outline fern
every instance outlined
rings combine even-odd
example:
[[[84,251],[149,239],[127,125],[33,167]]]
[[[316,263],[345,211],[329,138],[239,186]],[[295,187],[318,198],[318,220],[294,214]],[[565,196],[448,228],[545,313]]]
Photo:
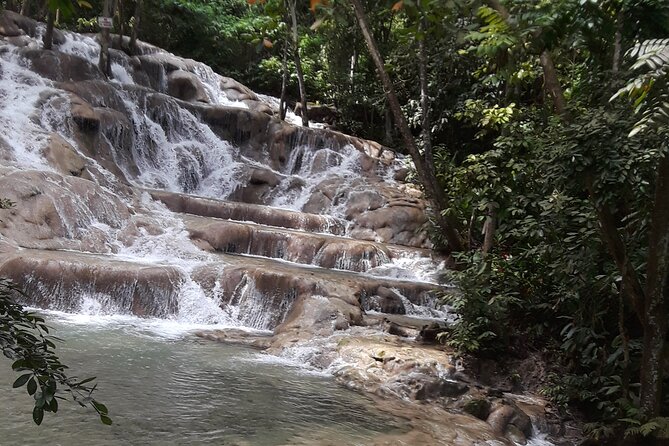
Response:
[[[638,436],[647,437],[651,435],[657,438],[664,439],[669,439],[669,417],[658,417],[649,420],[648,422],[633,427],[629,427],[625,432],[625,437]],[[630,421],[628,420],[620,420],[623,421]]]
[[[659,128],[669,124],[669,39],[651,39],[636,45],[626,54],[630,57],[636,58],[636,62],[632,65],[632,70],[647,70],[618,91],[610,100],[620,97],[627,96],[633,103],[636,113],[642,112],[642,116],[630,133],[630,137],[647,128]]]

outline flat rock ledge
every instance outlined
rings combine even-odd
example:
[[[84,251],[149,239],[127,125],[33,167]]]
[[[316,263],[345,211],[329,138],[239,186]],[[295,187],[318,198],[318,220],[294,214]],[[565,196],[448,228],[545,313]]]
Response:
[[[344,328],[336,318],[331,321],[332,330],[315,330],[314,326],[293,326],[289,329],[279,326],[275,331],[262,333],[233,329],[199,331],[196,335],[213,341],[246,345],[263,350],[268,353],[290,359],[314,369],[329,372],[344,386],[372,397],[381,410],[408,421],[409,431],[379,436],[373,445],[429,444],[434,445],[527,445],[533,438],[546,437],[556,445],[570,445],[576,443],[565,439],[564,428],[547,402],[538,396],[512,393],[507,389],[500,389],[484,386],[470,378],[448,348],[422,340],[421,335],[429,326],[426,320],[396,315],[370,314],[364,316],[361,324]]]

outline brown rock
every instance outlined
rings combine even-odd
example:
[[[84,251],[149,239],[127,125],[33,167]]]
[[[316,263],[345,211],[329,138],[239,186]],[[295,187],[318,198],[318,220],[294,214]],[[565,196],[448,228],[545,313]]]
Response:
[[[141,316],[166,317],[177,312],[178,304],[179,287],[183,280],[181,273],[173,268],[165,266],[150,266],[112,260],[96,256],[63,252],[21,251],[16,254],[0,265],[0,274],[22,285],[23,295],[21,299],[24,303],[41,307],[71,311],[80,310],[83,298],[91,298],[99,303],[103,312],[118,313],[130,313]]]
[[[98,67],[87,60],[73,55],[57,51],[27,48],[23,48],[20,54],[30,61],[30,68],[34,71],[42,76],[57,82],[75,82],[94,79],[103,79],[103,76]]]
[[[87,162],[71,145],[58,134],[54,133],[50,136],[48,145],[42,151],[43,156],[49,161],[50,165],[56,169],[60,173],[64,175],[81,176],[84,172]]]
[[[182,100],[190,102],[201,102],[208,103],[210,102],[204,86],[200,80],[195,74],[179,69],[170,72],[167,77],[168,94]]]

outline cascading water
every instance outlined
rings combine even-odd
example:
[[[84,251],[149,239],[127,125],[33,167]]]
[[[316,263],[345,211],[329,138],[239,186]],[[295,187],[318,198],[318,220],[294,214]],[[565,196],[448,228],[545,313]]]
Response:
[[[131,126],[129,131],[118,125],[109,127],[103,133],[104,139],[113,149],[114,162],[135,185],[222,199],[230,195],[239,185],[241,165],[253,163],[239,154],[239,150],[213,133],[212,129],[174,101],[164,101],[159,110],[148,104],[146,91],[134,89],[130,64],[112,63],[118,86],[114,91]],[[94,159],[78,149],[79,155],[95,168],[100,193],[109,195],[100,200],[84,201],[71,200],[63,191],[47,191],[67,229],[66,237],[83,239],[94,236],[105,240],[103,252],[114,253],[126,261],[175,263],[183,273],[178,318],[195,322],[233,323],[239,319],[239,312],[222,313],[215,298],[208,297],[201,287],[191,279],[192,270],[214,260],[192,245],[181,221],[165,209],[145,198],[141,203],[119,191],[118,180]],[[41,149],[48,143],[49,133],[57,133],[77,150],[77,142],[72,129],[69,97],[53,89],[51,82],[32,72],[17,50],[12,48],[2,54],[2,98],[7,105],[0,122],[11,143],[2,153],[23,169],[53,170],[41,154]],[[352,180],[360,171],[360,152],[349,145],[334,150],[324,147],[313,148],[307,142],[298,140],[281,174],[300,179],[305,185],[299,192],[282,194],[282,184],[276,188],[273,205],[300,210],[322,178],[331,176]],[[97,64],[99,47],[93,38],[66,32],[66,38],[59,50]],[[206,86],[212,103],[231,105],[220,87],[221,77],[203,64],[194,63],[194,72]],[[149,215],[159,234],[140,228],[139,233],[129,239],[125,232],[134,216],[118,216],[119,205]],[[343,252],[333,267],[344,270],[352,269],[354,262],[361,263],[360,270],[374,269],[391,261],[382,253],[374,256],[374,265],[369,253],[354,261]],[[89,296],[89,306],[108,313],[115,311],[108,301],[97,296]],[[268,329],[268,324],[255,321],[250,325]],[[129,157],[122,154],[125,146],[130,148]],[[333,206],[334,217],[341,217]],[[35,123],[36,112],[39,116],[39,124]]]
[[[125,333],[134,332],[123,342],[155,341],[143,331],[177,334],[194,327],[240,328],[266,334],[293,324],[296,345],[284,350],[284,356],[318,365],[323,351],[297,341],[310,335],[310,320],[324,333],[343,333],[362,318],[357,297],[388,288],[399,297],[408,317],[445,319],[450,315],[432,298],[441,265],[414,245],[393,246],[380,243],[379,233],[364,234],[364,243],[351,235],[352,215],[383,207],[374,201],[404,200],[405,209],[418,209],[393,177],[403,160],[372,156],[345,138],[324,131],[296,130],[252,109],[259,101],[267,114],[278,107],[276,98],[254,94],[199,63],[178,58],[155,48],[132,60],[119,51],[113,52],[110,83],[96,71],[99,47],[94,38],[68,32],[53,54],[65,53],[91,71],[91,78],[78,81],[48,74],[60,67],[41,67],[41,75],[27,54],[42,47],[38,39],[24,38],[22,49],[0,38],[0,197],[9,192],[18,208],[3,213],[0,222],[0,267],[14,272],[39,305],[71,312],[87,324],[108,322]],[[251,213],[237,206],[236,224],[218,225],[216,200],[225,200],[246,187],[262,212]],[[196,78],[207,95],[194,103],[169,96],[175,70]],[[357,208],[355,199],[377,186],[397,191]],[[201,214],[186,216],[197,195],[214,199],[200,205]],[[241,242],[252,232],[245,252],[227,248],[235,240]],[[156,189],[168,195],[165,204],[154,200],[147,189]],[[237,437],[228,433],[207,438],[208,444]],[[271,214],[280,207],[298,212],[282,214],[283,224]],[[255,132],[276,132],[260,142],[252,140]],[[329,215],[315,220],[305,209]],[[289,121],[298,123],[300,118],[289,112]],[[225,126],[240,126],[227,135]],[[319,230],[307,235],[316,220]],[[324,197],[322,205],[315,202],[320,193]],[[202,378],[197,373],[183,382]],[[343,235],[344,222],[349,222],[349,230]],[[216,389],[216,378],[206,384]],[[253,256],[254,249],[268,257]]]

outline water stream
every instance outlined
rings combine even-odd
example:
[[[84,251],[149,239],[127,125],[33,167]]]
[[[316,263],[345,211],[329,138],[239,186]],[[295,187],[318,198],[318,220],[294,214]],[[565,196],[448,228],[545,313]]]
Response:
[[[58,348],[61,358],[78,376],[97,376],[100,386],[97,398],[109,405],[114,426],[101,426],[93,412],[63,403],[58,416],[47,416],[40,429],[32,425],[32,402],[23,389],[4,392],[0,413],[0,445],[76,444],[117,445],[371,445],[380,434],[405,432],[407,423],[377,409],[371,399],[338,386],[331,376],[307,370],[301,365],[244,348],[203,341],[192,333],[198,327],[272,330],[284,321],[295,301],[314,303],[333,314],[313,319],[324,326],[335,320],[339,306],[329,305],[388,286],[408,316],[443,319],[449,315],[426,291],[444,267],[410,237],[424,229],[408,225],[423,208],[394,178],[402,158],[377,159],[341,138],[285,128],[258,145],[236,141],[273,127],[260,118],[231,122],[247,104],[227,97],[223,78],[204,65],[160,53],[199,78],[211,105],[186,104],[167,95],[168,73],[162,64],[155,80],[141,82],[147,73],[120,56],[112,64],[113,82],[96,79],[67,83],[34,73],[26,51],[40,49],[41,41],[29,38],[24,49],[0,39],[0,199],[9,189],[18,205],[0,226],[0,239],[17,242],[13,266],[24,273],[17,280],[34,295],[44,296],[45,307],[77,313],[46,312],[56,335],[68,341]],[[188,215],[152,199],[146,188],[161,190],[174,200],[176,193],[216,200],[236,199],[264,209],[252,219],[242,212],[226,225],[213,214]],[[57,50],[95,65],[100,50],[92,37],[69,33]],[[318,214],[339,224],[316,231],[277,224],[270,216],[289,209],[306,222]],[[385,221],[382,214],[353,232],[354,216],[375,210],[391,210],[391,202],[404,212]],[[371,241],[403,244],[378,235],[384,230],[391,235],[405,234],[406,246],[368,245]],[[15,377],[6,364],[0,364],[0,387],[9,389]],[[397,189],[391,194],[371,196],[375,188]],[[262,102],[276,107],[276,98],[259,96]],[[354,237],[366,242],[365,249],[353,245]],[[407,226],[393,226],[405,216]],[[297,241],[289,254],[289,237]],[[61,167],[62,157],[74,164]],[[235,242],[249,249],[236,251]],[[299,122],[292,113],[288,121]]]
[[[365,445],[381,433],[400,431],[404,428],[403,422],[377,410],[371,400],[337,385],[331,377],[299,368],[247,348],[218,344],[192,336],[191,327],[173,322],[120,316],[96,317],[49,312],[47,317],[57,336],[67,340],[57,347],[64,361],[80,376],[97,376],[99,384],[97,398],[109,407],[115,425],[106,427],[99,423],[93,411],[63,403],[57,415],[48,414],[39,429],[31,423],[32,400],[23,389],[3,392],[3,403],[0,407],[0,444],[25,446],[42,444],[47,437],[52,445],[100,445],[249,445],[260,446],[312,444]],[[0,364],[0,388],[9,389],[15,377],[6,364]]]

